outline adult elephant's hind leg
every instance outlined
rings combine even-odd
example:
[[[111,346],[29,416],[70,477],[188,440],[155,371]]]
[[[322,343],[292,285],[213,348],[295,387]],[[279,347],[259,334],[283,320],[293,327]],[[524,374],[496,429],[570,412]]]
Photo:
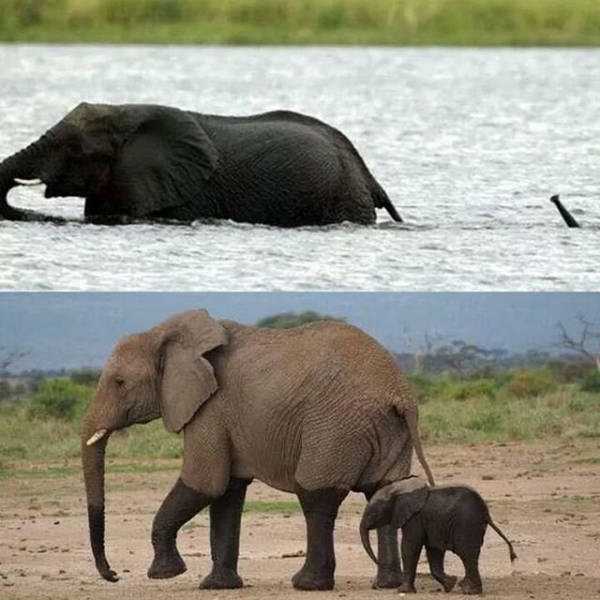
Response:
[[[185,484],[182,480],[178,479],[176,483],[163,502],[153,522],[152,535],[152,541],[155,555],[152,563],[148,571],[148,577],[160,579],[174,577],[186,571],[186,566],[176,547],[176,538],[179,528],[204,508],[210,504],[213,498],[196,491]]]
[[[213,566],[210,574],[205,577],[200,584],[200,589],[234,589],[243,587],[243,581],[237,572],[241,519],[247,487],[252,480],[231,479],[226,493],[210,505],[210,538]]]
[[[308,491],[298,488],[297,493],[306,520],[307,530],[307,547],[305,563],[301,569],[293,576],[292,583],[296,589],[307,590],[331,590],[334,586],[335,556],[334,549],[334,526],[339,506],[347,495],[348,491],[330,488],[312,491]]]

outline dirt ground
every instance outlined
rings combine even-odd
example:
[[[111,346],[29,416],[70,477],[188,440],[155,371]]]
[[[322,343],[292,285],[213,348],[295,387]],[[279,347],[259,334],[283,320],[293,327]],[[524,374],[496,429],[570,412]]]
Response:
[[[95,572],[88,543],[83,489],[79,477],[45,478],[24,476],[0,481],[0,596],[2,600],[33,598],[104,599],[220,599],[306,598],[308,593],[294,591],[289,580],[302,563],[305,534],[301,512],[246,512],[242,528],[240,572],[247,586],[242,590],[209,592],[197,590],[198,577],[208,572],[208,517],[203,513],[184,528],[179,537],[179,547],[189,571],[174,580],[153,581],[144,576],[151,559],[150,530],[153,514],[177,477],[177,463],[165,463],[174,468],[154,473],[108,475],[108,510],[107,553],[112,566],[122,577],[117,584],[103,581]],[[492,598],[528,599],[532,598],[585,600],[600,597],[600,443],[589,441],[572,444],[503,445],[429,448],[428,453],[438,483],[466,483],[477,488],[489,502],[494,519],[514,542],[519,559],[511,565],[505,543],[488,529],[481,560],[485,596]],[[336,528],[337,569],[335,591],[313,594],[319,598],[397,598],[395,590],[374,591],[369,584],[375,569],[360,545],[358,526],[365,500],[354,494],[343,504]],[[417,584],[420,599],[441,598],[440,587],[429,576],[426,563],[421,562]],[[290,500],[294,498],[256,483],[250,487],[248,500]],[[452,554],[447,555],[447,572],[462,575],[460,564]],[[462,597],[455,590],[450,597]]]

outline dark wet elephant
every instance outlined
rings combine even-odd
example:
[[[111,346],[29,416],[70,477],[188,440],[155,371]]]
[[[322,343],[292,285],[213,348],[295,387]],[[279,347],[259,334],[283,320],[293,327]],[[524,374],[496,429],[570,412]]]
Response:
[[[246,117],[227,117],[202,114],[156,105],[114,105],[82,103],[38,140],[0,163],[0,218],[12,220],[59,220],[36,213],[9,206],[6,195],[17,184],[46,183],[46,197],[73,196],[85,198],[85,218],[92,222],[119,223],[134,220],[172,219],[186,221],[203,218],[214,218],[287,227],[330,224],[345,221],[371,225],[376,219],[375,208],[385,208],[395,221],[402,221],[387,195],[373,177],[351,142],[339,131],[317,119],[291,112],[279,111]]]

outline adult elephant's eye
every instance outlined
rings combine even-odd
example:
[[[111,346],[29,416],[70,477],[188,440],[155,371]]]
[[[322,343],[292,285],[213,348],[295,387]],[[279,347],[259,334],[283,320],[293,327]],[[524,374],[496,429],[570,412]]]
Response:
[[[121,389],[124,388],[125,384],[125,380],[123,378],[119,377],[118,376],[115,380],[116,385]]]

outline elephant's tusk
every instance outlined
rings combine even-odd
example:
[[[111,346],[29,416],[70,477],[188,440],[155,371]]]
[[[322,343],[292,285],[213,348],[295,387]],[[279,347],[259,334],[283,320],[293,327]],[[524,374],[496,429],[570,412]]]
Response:
[[[39,185],[43,183],[41,179],[32,179],[30,180],[18,178],[14,178],[14,180],[17,184],[25,186],[34,186]]]
[[[101,429],[96,432],[87,440],[86,445],[89,446],[93,445],[95,443],[101,439],[108,433],[108,429]]]

